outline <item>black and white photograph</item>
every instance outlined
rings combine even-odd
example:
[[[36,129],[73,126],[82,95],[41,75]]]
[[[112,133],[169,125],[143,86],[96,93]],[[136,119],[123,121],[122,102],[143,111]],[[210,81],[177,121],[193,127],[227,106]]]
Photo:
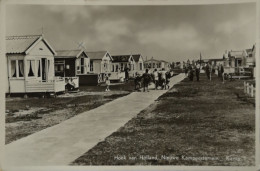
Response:
[[[75,167],[80,166],[153,166],[179,166],[222,167],[226,169],[231,167],[246,167],[250,170],[256,170],[259,165],[257,148],[259,150],[259,103],[257,86],[259,57],[259,12],[257,7],[259,0],[253,1],[235,1],[216,3],[192,3],[188,1],[178,4],[164,4],[148,2],[143,4],[112,3],[96,4],[91,2],[78,4],[68,3],[5,3],[4,32],[3,40],[4,48],[0,75],[5,78],[2,85],[5,107],[3,111],[4,119],[4,164],[6,168],[57,166]]]

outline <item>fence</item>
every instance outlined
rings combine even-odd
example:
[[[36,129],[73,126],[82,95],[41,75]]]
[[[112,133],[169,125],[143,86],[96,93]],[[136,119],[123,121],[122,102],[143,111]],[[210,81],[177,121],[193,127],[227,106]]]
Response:
[[[244,85],[244,93],[248,95],[250,96],[248,97],[255,97],[255,88],[254,83],[246,82],[245,80]]]

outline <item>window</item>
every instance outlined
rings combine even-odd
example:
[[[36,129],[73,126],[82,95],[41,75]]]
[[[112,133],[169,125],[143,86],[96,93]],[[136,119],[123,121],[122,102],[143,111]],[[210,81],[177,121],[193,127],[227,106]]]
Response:
[[[35,60],[28,60],[27,63],[27,69],[28,77],[34,77],[35,75]]]
[[[114,72],[114,65],[112,65],[112,72]]]
[[[121,63],[121,71],[125,70],[124,69],[123,63]]]
[[[138,64],[140,65],[140,70],[144,70],[142,68],[142,63]]]
[[[90,70],[92,73],[93,69],[93,61],[90,61]]]
[[[81,58],[80,61],[80,69],[81,67],[80,72],[82,74],[84,74],[84,58]]]
[[[37,60],[37,64],[38,72],[37,76],[40,77],[41,77],[41,65],[40,60]]]
[[[16,74],[16,60],[11,60],[11,77],[17,77]]]
[[[87,69],[86,70],[87,64],[84,63],[86,63],[84,58],[80,58],[76,60],[76,64],[77,68],[76,66],[77,72],[77,74],[85,74]]]
[[[24,61],[22,60],[11,60],[11,71],[10,76],[13,78],[23,78],[24,76]]]

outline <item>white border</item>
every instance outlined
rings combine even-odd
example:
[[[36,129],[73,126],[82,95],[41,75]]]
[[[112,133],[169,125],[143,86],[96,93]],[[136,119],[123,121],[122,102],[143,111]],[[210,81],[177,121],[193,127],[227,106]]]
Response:
[[[254,171],[260,168],[260,152],[259,148],[260,144],[260,128],[259,124],[260,120],[259,111],[260,113],[259,94],[260,86],[259,82],[260,76],[260,60],[259,58],[260,50],[259,46],[260,40],[260,0],[0,0],[0,19],[1,23],[5,23],[5,5],[21,4],[50,5],[191,5],[214,4],[226,4],[241,3],[256,2],[257,14],[257,24],[256,31],[257,35],[256,40],[256,72],[257,70],[256,79],[256,95],[256,139],[256,167],[235,167],[227,166],[229,167],[215,166],[71,166],[49,167],[13,167],[5,168],[5,170],[11,171],[16,170],[23,171],[45,171],[60,170],[64,171],[71,170],[79,171],[84,170],[89,170],[93,171],[98,170],[106,170],[110,171],[119,170],[126,170],[124,171],[133,170],[166,170],[215,170],[213,171],[222,170],[250,170]],[[2,71],[0,75],[0,82],[3,83],[5,82],[4,74],[6,70],[5,56],[3,49],[5,49],[5,24],[0,24],[0,59],[0,67]],[[1,88],[0,107],[1,111],[0,116],[0,135],[4,135],[5,128],[3,123],[5,123],[4,119],[5,113],[5,89],[4,84],[0,84]],[[5,135],[0,138],[1,147],[0,145],[0,171],[3,166],[2,160],[3,161],[4,154],[3,147],[4,149]]]

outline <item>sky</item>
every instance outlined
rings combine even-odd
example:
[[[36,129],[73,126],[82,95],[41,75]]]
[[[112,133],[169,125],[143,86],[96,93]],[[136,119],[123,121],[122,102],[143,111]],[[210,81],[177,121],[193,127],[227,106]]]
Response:
[[[152,58],[165,60],[170,62],[185,61],[188,59],[199,59],[200,53],[203,59],[216,58],[222,58],[223,54],[226,50],[241,50],[251,48],[256,42],[256,3],[242,3],[240,4],[197,5],[145,6],[104,6],[80,5],[8,5],[6,9],[6,35],[29,35],[42,34],[43,31],[44,36],[55,50],[77,49],[81,43],[89,51],[94,51],[107,50],[111,55],[120,54],[132,54],[141,53],[145,60]]]

